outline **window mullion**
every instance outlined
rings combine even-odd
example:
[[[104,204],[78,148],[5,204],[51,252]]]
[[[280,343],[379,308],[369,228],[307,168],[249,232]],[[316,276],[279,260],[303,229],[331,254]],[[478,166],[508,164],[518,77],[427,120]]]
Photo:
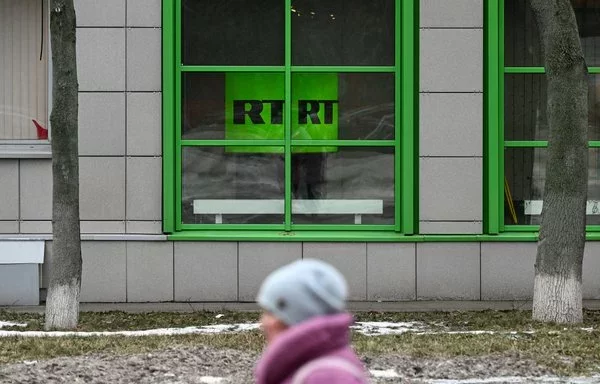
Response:
[[[285,5],[284,9],[285,15],[285,91],[284,116],[285,162],[285,191],[284,196],[285,200],[284,217],[285,231],[291,231],[292,221],[292,198],[291,191],[292,185],[291,164],[292,160],[291,155],[291,106],[292,102],[291,85],[291,9],[292,7],[291,0],[285,0]]]
[[[182,98],[181,94],[182,84],[182,57],[181,52],[182,48],[181,23],[182,18],[181,12],[182,5],[180,0],[175,0],[175,34],[176,38],[175,59],[175,126],[174,130],[176,139],[175,146],[175,197],[176,195],[175,208],[176,216],[175,225],[177,231],[181,230],[182,220],[182,147],[181,143],[182,139],[181,135],[182,115]]]

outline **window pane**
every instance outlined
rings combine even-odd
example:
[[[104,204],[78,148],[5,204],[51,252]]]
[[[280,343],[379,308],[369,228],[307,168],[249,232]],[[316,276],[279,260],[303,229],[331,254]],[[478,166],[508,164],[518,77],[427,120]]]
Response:
[[[282,224],[284,220],[283,208],[284,190],[283,147],[272,147],[266,153],[236,153],[232,147],[184,147],[182,158],[182,221],[186,224],[222,223],[275,224]]]
[[[379,140],[394,139],[394,73],[292,73],[292,138],[301,140],[318,139]]]
[[[600,66],[600,1],[596,0],[571,0],[574,7],[585,58],[588,66]]]
[[[394,224],[394,149],[383,147],[332,147],[320,148],[320,152],[312,152],[303,147],[293,147],[292,164],[293,224]]]
[[[506,140],[548,140],[549,128],[547,117],[547,91],[546,76],[542,74],[506,74],[505,79],[505,113],[504,120]],[[600,75],[588,75],[588,139],[593,140],[600,140]]]
[[[394,65],[394,0],[330,0],[326,1],[312,0],[294,0],[292,4],[292,65]]]
[[[249,73],[184,73],[183,78],[182,119],[182,139],[218,139],[255,140],[284,139],[284,73]],[[394,73],[292,73],[292,138],[297,139],[394,139]]]
[[[182,0],[182,55],[183,63],[187,65],[284,65],[284,40],[285,36],[284,19],[284,0]]]
[[[37,139],[44,140],[48,138],[47,123],[47,97],[48,93],[47,60],[47,15],[42,10],[39,0],[0,0],[0,140],[24,140]]]
[[[519,0],[505,0],[505,66],[544,66],[543,51],[535,17],[531,9],[529,1]],[[575,13],[585,59],[588,66],[600,66],[600,2],[596,0],[571,0]]]
[[[182,138],[187,139],[220,139],[255,140],[284,139],[283,121],[284,73],[243,73],[187,73],[183,74],[182,117]]]
[[[506,225],[541,224],[541,211],[545,181],[547,153],[547,148],[505,148],[505,170],[506,182],[504,203],[505,209],[504,221]],[[600,174],[600,149],[592,147],[589,151],[588,196],[588,208],[587,225],[600,225]]]
[[[505,24],[504,28],[505,34],[505,66],[544,66],[542,47],[535,18],[530,6],[529,1],[521,0],[505,0]]]

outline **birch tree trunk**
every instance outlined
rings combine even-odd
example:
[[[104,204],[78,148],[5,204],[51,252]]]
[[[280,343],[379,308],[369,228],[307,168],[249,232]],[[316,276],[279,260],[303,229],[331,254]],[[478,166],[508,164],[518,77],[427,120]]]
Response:
[[[547,322],[574,323],[582,322],[582,268],[585,238],[588,164],[587,131],[588,106],[587,97],[587,69],[583,55],[574,11],[569,0],[530,0],[541,35],[548,86],[548,117],[550,129],[544,198],[536,262],[533,305],[533,319]]]
[[[50,262],[50,278],[48,295],[46,305],[46,329],[74,329],[78,323],[82,262],[80,240],[79,205],[78,123],[78,85],[76,61],[76,19],[73,0],[50,0],[51,18],[50,22],[51,34],[53,81],[52,89],[53,105],[51,116],[51,136],[53,172],[53,250]]]

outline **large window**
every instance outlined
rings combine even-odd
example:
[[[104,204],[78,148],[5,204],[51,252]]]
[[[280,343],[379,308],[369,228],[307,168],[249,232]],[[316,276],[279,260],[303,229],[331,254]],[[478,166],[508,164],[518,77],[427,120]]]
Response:
[[[411,1],[389,0],[333,0],[329,1],[303,0],[179,0],[165,3],[163,32],[166,40],[164,57],[165,143],[165,231],[232,230],[255,229],[285,231],[308,230],[384,230],[408,233],[413,231],[414,142],[413,123],[415,82],[411,72],[414,67],[414,6]]]
[[[47,100],[48,92],[48,73],[47,36],[48,24],[46,6],[46,2],[41,0],[0,0],[0,145],[33,143],[48,140],[47,122],[48,110]]]
[[[488,48],[499,52],[498,57],[492,52],[488,54],[490,77],[488,85],[489,97],[488,112],[490,131],[489,141],[490,189],[490,230],[520,231],[537,230],[541,217],[545,179],[549,130],[547,112],[547,83],[542,53],[542,46],[536,22],[528,0],[496,0],[491,2],[488,18]],[[571,0],[576,16],[586,63],[589,69],[588,83],[589,101],[589,174],[587,216],[588,229],[597,229],[600,224],[600,2],[596,0]],[[497,163],[491,158],[497,154],[500,161]],[[499,12],[495,17],[493,9],[496,5]]]

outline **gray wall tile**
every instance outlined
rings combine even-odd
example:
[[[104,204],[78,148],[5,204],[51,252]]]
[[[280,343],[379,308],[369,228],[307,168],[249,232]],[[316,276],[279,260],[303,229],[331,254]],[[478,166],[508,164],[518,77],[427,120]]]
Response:
[[[127,154],[133,156],[158,156],[162,155],[162,116],[161,93],[157,92],[155,93],[128,93],[127,98]]]
[[[77,22],[77,26],[109,27],[124,26],[125,22],[125,0],[74,0]]]
[[[239,245],[239,301],[255,301],[260,287],[264,279],[273,271],[282,266],[302,258],[302,243],[283,243],[241,242]]]
[[[109,28],[81,28],[77,30],[77,55],[79,91],[125,91],[125,29]]]
[[[420,0],[420,25],[423,28],[438,27],[483,27],[483,6],[484,0]]]
[[[127,242],[127,302],[143,302],[172,301],[174,296],[173,285],[173,242]]]
[[[416,259],[415,244],[403,243],[394,244],[382,243],[367,243],[367,300],[416,300]]]
[[[0,234],[12,234],[19,233],[19,222],[17,221],[0,221]]]
[[[424,300],[480,300],[480,243],[417,243],[417,298]]]
[[[161,0],[127,0],[127,25],[135,27],[159,27],[162,25],[161,14],[162,16]]]
[[[479,93],[467,94],[427,93],[420,95],[420,156],[483,156],[483,94]]]
[[[18,219],[19,215],[19,160],[3,159],[0,162],[0,180],[3,180],[0,184],[0,196],[3,196],[0,200],[0,220],[7,220]]]
[[[591,242],[587,241],[585,247],[582,278],[583,282],[583,299],[600,299],[600,243],[596,242]]]
[[[421,221],[419,224],[419,234],[479,234],[483,233],[482,221],[468,221],[464,222],[458,221]]]
[[[39,268],[38,264],[0,264],[0,305],[39,305]]]
[[[420,221],[482,221],[483,194],[482,158],[420,158]]]
[[[126,221],[126,232],[132,234],[162,234],[162,221]]]
[[[237,253],[238,245],[234,242],[176,242],[174,251],[175,301],[238,301],[238,257]]]
[[[355,301],[366,300],[366,273],[367,266],[366,247],[366,243],[303,243],[303,258],[310,258],[319,259],[331,264],[338,269],[345,277],[349,286],[349,299]]]
[[[125,97],[124,93],[79,93],[79,153],[84,156],[89,155],[125,155]]]
[[[135,28],[131,28],[127,30],[128,35],[127,42],[127,91],[160,91],[162,78],[161,73],[162,58],[161,53],[161,29]]]
[[[120,234],[125,233],[125,221],[80,221],[80,229],[81,233],[90,234]]]
[[[20,211],[22,220],[51,220],[52,216],[52,163],[50,159],[42,159],[38,160],[20,160]]]
[[[534,275],[534,267],[537,247],[537,243],[481,243],[481,280],[482,300],[531,300],[533,297]]]
[[[48,220],[49,221],[20,221],[20,233],[35,234],[52,234],[52,221]]]
[[[161,220],[162,198],[161,192],[162,188],[162,159],[145,157],[141,158],[135,157],[127,158],[127,218],[131,220]]]
[[[125,158],[96,157],[80,157],[80,215],[82,220],[125,220]]]
[[[420,31],[420,90],[426,92],[481,92],[483,88],[483,31],[479,29],[467,29],[463,30],[455,29],[440,30],[436,29],[425,29]]]
[[[104,241],[91,242],[85,241],[81,243],[82,251],[83,266],[82,275],[81,302],[126,302],[126,242]]]

